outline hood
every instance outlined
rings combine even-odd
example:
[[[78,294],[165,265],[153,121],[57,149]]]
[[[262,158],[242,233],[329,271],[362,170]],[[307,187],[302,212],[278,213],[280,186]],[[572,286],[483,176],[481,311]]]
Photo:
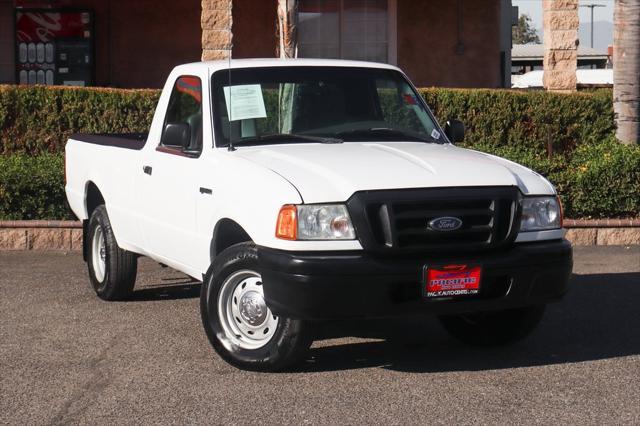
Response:
[[[530,170],[504,159],[479,152],[446,145],[406,142],[367,143],[349,142],[341,144],[292,144],[255,147],[239,147],[234,154],[273,171],[286,179],[298,189],[305,203],[338,202],[346,201],[355,191],[370,190],[447,187],[492,186],[516,186],[525,194],[553,194],[554,190],[547,180]]]

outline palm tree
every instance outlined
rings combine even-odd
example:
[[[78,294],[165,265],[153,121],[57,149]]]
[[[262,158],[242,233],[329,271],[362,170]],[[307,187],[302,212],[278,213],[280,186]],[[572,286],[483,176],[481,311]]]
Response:
[[[613,56],[614,90],[613,94],[614,110],[617,126],[616,137],[625,144],[639,143],[640,137],[640,0],[616,0],[614,14],[614,49]]]

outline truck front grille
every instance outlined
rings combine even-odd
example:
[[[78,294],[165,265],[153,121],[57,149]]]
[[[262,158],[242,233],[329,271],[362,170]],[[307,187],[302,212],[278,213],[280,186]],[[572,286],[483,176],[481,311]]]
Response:
[[[365,249],[379,251],[388,251],[455,252],[495,249],[513,241],[518,230],[514,224],[519,223],[519,190],[514,187],[466,187],[464,188],[448,188],[374,191],[363,191],[355,193],[348,202],[348,207],[359,237]],[[459,229],[444,231],[436,230],[429,222],[440,218],[455,218],[461,222]]]

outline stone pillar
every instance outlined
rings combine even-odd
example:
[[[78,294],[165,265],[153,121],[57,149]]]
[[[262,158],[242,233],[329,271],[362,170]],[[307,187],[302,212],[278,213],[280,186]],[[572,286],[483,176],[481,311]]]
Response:
[[[566,92],[575,91],[577,86],[576,74],[577,66],[577,48],[579,43],[578,32],[579,21],[578,14],[578,0],[543,0],[544,16],[543,20],[544,40],[544,60],[543,64],[544,70],[543,84],[546,89],[552,91]]]
[[[232,44],[232,0],[202,0],[202,9],[201,20],[202,36],[201,40],[202,48],[202,61],[213,60],[228,59],[231,54]]]

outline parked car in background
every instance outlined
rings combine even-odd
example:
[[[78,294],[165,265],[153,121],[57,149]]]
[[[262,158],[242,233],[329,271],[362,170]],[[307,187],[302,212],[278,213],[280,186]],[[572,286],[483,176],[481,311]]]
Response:
[[[598,88],[613,87],[613,69],[608,69],[580,70],[576,71],[577,82],[578,88]],[[543,89],[543,70],[531,71],[522,75],[512,75],[512,88],[523,89]]]

